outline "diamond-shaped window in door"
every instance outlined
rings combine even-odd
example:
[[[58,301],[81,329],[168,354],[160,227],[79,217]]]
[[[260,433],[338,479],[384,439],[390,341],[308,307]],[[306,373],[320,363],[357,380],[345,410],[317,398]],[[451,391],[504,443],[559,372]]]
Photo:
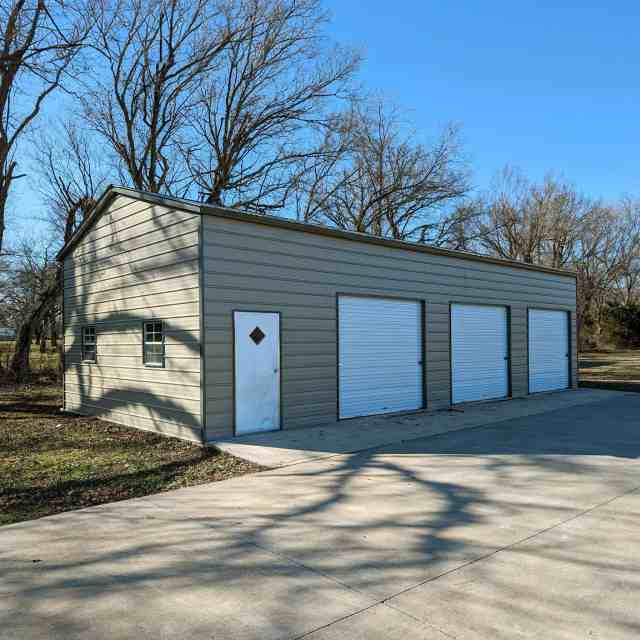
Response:
[[[249,337],[253,340],[256,345],[259,345],[262,340],[266,337],[264,333],[257,325],[249,335]]]

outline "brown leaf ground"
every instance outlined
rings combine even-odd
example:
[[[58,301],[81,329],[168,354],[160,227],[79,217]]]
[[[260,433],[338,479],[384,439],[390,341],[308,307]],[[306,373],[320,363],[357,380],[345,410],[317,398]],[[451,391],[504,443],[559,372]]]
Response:
[[[248,473],[260,471],[260,467],[211,448],[205,448],[183,441],[112,424],[95,419],[60,414],[60,390],[54,387],[26,387],[14,389],[0,387],[0,525],[36,518],[78,508],[146,495],[192,485],[222,480]]]

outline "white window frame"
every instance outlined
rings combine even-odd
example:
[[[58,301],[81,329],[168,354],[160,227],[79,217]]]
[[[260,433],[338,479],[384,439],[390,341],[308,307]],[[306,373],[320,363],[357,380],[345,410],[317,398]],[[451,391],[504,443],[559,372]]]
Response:
[[[147,320],[142,323],[142,358],[144,367],[157,368],[165,368],[165,334],[164,323],[159,320]],[[161,362],[149,361],[147,351],[147,345],[157,345],[161,344]],[[149,341],[147,339],[147,334],[157,334],[158,332],[155,326],[149,332],[146,328],[150,325],[159,325],[160,341],[155,340]]]
[[[81,338],[82,362],[91,363],[97,363],[97,333],[95,325],[84,325],[81,329]],[[92,347],[93,354],[92,358],[87,358],[87,347]],[[93,341],[87,341],[87,335],[91,330],[93,333]]]

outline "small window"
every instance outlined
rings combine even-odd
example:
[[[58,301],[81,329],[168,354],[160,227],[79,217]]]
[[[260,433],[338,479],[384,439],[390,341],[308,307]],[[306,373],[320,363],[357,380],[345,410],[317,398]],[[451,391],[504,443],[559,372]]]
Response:
[[[96,358],[97,347],[96,338],[96,331],[95,326],[84,326],[82,329],[82,361],[96,363]]]
[[[164,367],[164,342],[163,323],[159,321],[144,322],[143,329],[143,362],[145,366],[156,367]]]

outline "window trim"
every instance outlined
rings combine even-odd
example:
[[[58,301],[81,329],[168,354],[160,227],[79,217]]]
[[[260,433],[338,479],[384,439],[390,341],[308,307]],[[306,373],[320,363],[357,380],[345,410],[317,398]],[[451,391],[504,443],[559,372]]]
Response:
[[[165,368],[165,331],[164,322],[160,320],[151,319],[142,321],[142,362],[144,367],[159,369]],[[147,344],[146,339],[146,324],[160,324],[161,335],[162,339],[160,343],[147,343],[150,344],[161,344],[162,346],[161,356],[162,360],[161,363],[147,362],[146,354],[146,350],[145,348]]]
[[[97,338],[98,334],[95,325],[82,325],[81,330],[81,361],[84,363],[97,363]],[[91,345],[93,348],[93,358],[87,358],[86,354],[86,350],[87,344],[85,338],[85,332],[90,329],[93,329],[93,342]]]

